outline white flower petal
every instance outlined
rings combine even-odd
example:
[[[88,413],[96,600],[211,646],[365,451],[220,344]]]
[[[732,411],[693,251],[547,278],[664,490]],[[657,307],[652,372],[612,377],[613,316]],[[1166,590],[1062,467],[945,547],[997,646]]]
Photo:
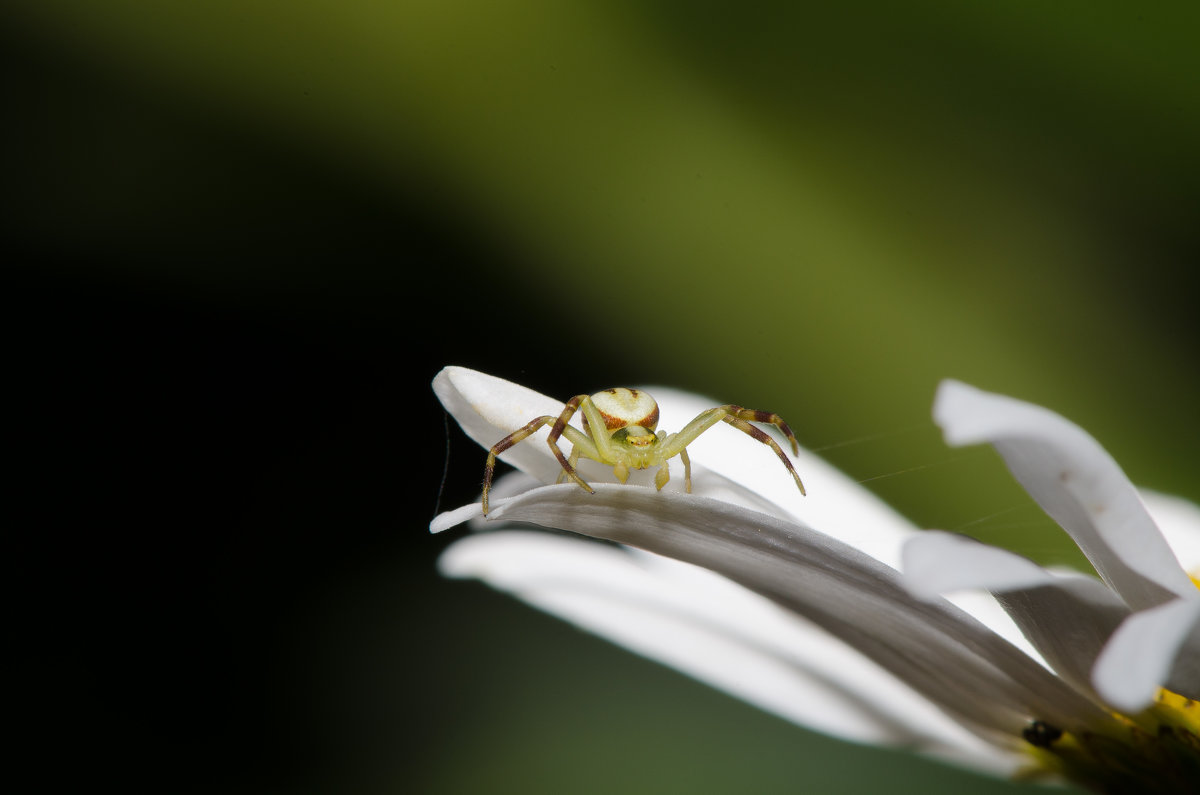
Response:
[[[1010,773],[1015,760],[972,735],[882,669],[815,626],[783,610],[771,602],[705,570],[646,553],[603,545],[582,539],[535,532],[507,531],[468,537],[450,547],[440,561],[447,575],[477,577],[538,607],[796,723],[852,741],[904,747],[992,772]]]
[[[772,451],[742,432],[719,425],[695,440],[688,448],[693,462],[693,492],[784,518],[794,518],[863,551],[893,568],[899,567],[901,545],[917,531],[913,525],[870,492],[821,459],[803,449],[791,458],[807,484],[808,496],[802,496]],[[461,423],[465,431],[485,448],[540,414],[557,415],[564,404],[506,381],[462,367],[447,367],[434,379],[434,389],[448,411]],[[720,402],[668,387],[650,387],[645,390],[656,397],[660,410],[660,428],[675,433],[702,412]],[[543,442],[548,432],[544,428],[500,457],[544,483],[554,482],[561,470]],[[950,600],[1023,649],[1036,656],[1012,621],[989,594],[955,594]],[[438,532],[478,516],[465,508],[434,518],[430,531]],[[581,461],[578,469],[589,482],[614,482],[611,469],[595,462]],[[647,485],[652,482],[652,471],[632,473],[631,484]],[[497,480],[490,499],[497,506],[508,494]],[[680,465],[677,460],[668,490],[680,490]]]
[[[1049,581],[1051,575],[1030,561],[1007,551],[984,545],[960,535],[936,531],[923,531],[912,536],[903,546],[901,567],[906,585],[913,594],[920,598],[944,597],[1039,662],[1048,666],[1042,654],[990,591],[1035,586]]]
[[[787,443],[780,441],[806,485],[808,497],[801,494],[773,451],[743,433],[721,424],[698,437],[687,449],[693,463],[693,493],[726,500],[782,517],[792,516],[865,551],[894,568],[898,566],[900,546],[916,528],[877,497],[820,458],[802,449],[799,456],[791,456]],[[508,381],[466,368],[451,366],[443,369],[433,380],[434,392],[468,435],[486,449],[540,415],[558,416],[565,404]],[[561,469],[545,442],[549,429],[545,428],[501,454],[500,459],[548,484],[556,481]],[[660,406],[660,428],[675,433],[703,411],[721,404],[708,398],[665,387],[647,387]],[[587,482],[616,482],[610,468],[584,459],[578,469]],[[672,462],[672,480],[666,489],[679,491],[682,487],[682,467],[677,459]],[[647,485],[653,482],[653,470],[632,473],[631,484]],[[705,477],[706,470],[723,478]]]
[[[1147,508],[1183,569],[1189,573],[1191,577],[1200,579],[1200,506],[1184,498],[1143,489],[1140,493]]]
[[[806,486],[807,496],[802,496],[775,455],[762,444],[730,427],[718,426],[701,435],[687,448],[694,461],[760,494],[798,520],[867,553],[894,568],[898,568],[902,543],[918,530],[915,526],[871,492],[816,455],[802,448],[795,457],[780,435],[776,435]],[[721,404],[710,399],[666,387],[647,387],[648,392],[658,398],[661,411],[660,427],[676,432],[702,411]],[[803,418],[789,418],[794,429],[803,427]]]
[[[1127,477],[1101,446],[1082,429],[1049,410],[1004,396],[988,393],[955,381],[945,381],[939,387],[933,413],[951,445],[992,442],[1012,472],[1034,499],[1071,535],[1104,580],[1135,609],[1149,608],[1194,590]]]
[[[1111,633],[1131,612],[1115,594],[1096,579],[1077,574],[1055,575],[1022,556],[960,535],[929,530],[909,542],[904,549],[905,581],[913,592],[924,597],[964,588],[982,588],[996,593],[1002,606],[1045,662],[1062,677],[1086,692],[1091,690],[1091,669]]]
[[[472,530],[479,531],[486,528],[488,520],[482,513],[482,502],[475,502],[437,515],[431,520],[429,528],[431,533],[436,534],[468,522]],[[509,498],[544,485],[534,477],[518,470],[502,474],[494,481],[490,499],[493,505],[499,505]]]
[[[530,522],[623,543],[708,568],[796,612],[888,669],[893,675],[982,735],[994,732],[1012,738],[1032,715],[1065,727],[1098,714],[1091,703],[981,624],[943,601],[923,602],[906,593],[896,572],[855,549],[805,527],[702,497],[656,493],[649,489],[599,485],[594,496],[578,489],[540,488],[511,499],[495,512],[507,519]]]
[[[437,534],[482,515],[482,506],[478,503],[472,503],[437,515],[430,523],[430,532]]]
[[[1000,603],[1055,672],[1082,692],[1092,693],[1092,669],[1112,633],[1130,614],[1128,607],[1118,596],[1097,580],[1081,575],[1073,574],[1055,577],[1043,586],[1009,590],[998,594]]]
[[[433,381],[434,392],[445,408],[461,426],[467,435],[487,450],[510,433],[541,415],[556,416],[562,412],[564,404],[520,385],[467,368],[450,366],[439,372]],[[542,428],[534,435],[502,454],[500,459],[544,482],[554,482],[561,468],[550,452],[545,440],[549,432],[549,428]],[[480,471],[484,468],[481,458]]]
[[[906,584],[915,595],[925,598],[963,589],[1009,590],[1043,585],[1053,581],[1053,575],[1030,560],[1009,551],[987,545],[962,535],[939,531],[926,531],[911,539],[903,549],[902,563]]]
[[[1200,702],[1200,617],[1192,614],[1190,630],[1185,630],[1188,621],[1187,612],[1181,608],[1180,627],[1175,630],[1185,635],[1180,643],[1165,684],[1166,689]],[[1194,604],[1198,600],[1184,600]],[[1171,642],[1169,636],[1163,643]],[[1192,610],[1198,609],[1193,605]]]
[[[1093,671],[1093,681],[1096,689],[1106,701],[1125,712],[1133,713],[1149,705],[1153,700],[1159,686],[1165,683],[1168,689],[1190,698],[1200,698],[1200,610],[1200,599],[1189,598],[1176,600],[1132,615],[1118,628],[1101,654]],[[1183,655],[1179,654],[1181,648],[1187,649]]]
[[[490,498],[493,514],[489,517],[482,516],[482,503],[474,503],[441,513],[430,522],[430,533],[439,533],[470,521],[474,530],[485,529],[486,523],[500,515],[497,510],[509,497],[518,495],[540,485],[533,477],[519,471],[505,474],[496,480]],[[695,495],[701,495],[749,510],[778,516],[781,510],[769,501],[744,487],[720,475],[693,464],[693,491]],[[602,476],[589,478],[591,482],[599,484],[606,482]],[[575,484],[568,483],[556,487],[566,489],[579,489]],[[580,471],[585,472],[587,468],[580,466]]]
[[[942,594],[942,597],[983,624],[994,633],[1019,649],[1044,667],[1049,668],[1048,664],[996,598],[990,592],[965,590],[955,593]]]

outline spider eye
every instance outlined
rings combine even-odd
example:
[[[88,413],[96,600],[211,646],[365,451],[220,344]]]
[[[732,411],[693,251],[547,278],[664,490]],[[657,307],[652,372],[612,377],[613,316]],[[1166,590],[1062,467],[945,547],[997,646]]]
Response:
[[[659,419],[659,412],[657,404],[649,394],[641,390],[625,388],[612,388],[592,395],[590,399],[599,411],[605,422],[607,430],[612,431],[631,426],[638,426],[651,431],[655,430]]]

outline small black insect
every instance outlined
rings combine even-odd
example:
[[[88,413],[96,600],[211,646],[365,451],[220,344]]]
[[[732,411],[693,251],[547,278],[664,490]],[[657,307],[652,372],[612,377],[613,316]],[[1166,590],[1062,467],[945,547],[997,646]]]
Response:
[[[1041,720],[1033,720],[1022,732],[1023,738],[1033,746],[1041,748],[1050,748],[1053,743],[1062,737],[1064,731]]]

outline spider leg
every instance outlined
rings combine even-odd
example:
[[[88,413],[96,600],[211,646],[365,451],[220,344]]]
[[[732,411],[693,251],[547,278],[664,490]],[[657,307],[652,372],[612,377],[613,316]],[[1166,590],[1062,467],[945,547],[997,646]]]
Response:
[[[502,439],[490,448],[485,469],[482,500],[482,509],[485,516],[488,512],[488,497],[494,474],[495,463],[498,455],[526,438],[542,427],[555,421],[555,417],[544,415],[533,420]]]
[[[570,453],[568,457],[569,464],[573,467],[577,467],[577,465],[580,453],[577,446],[573,445]],[[567,478],[566,470],[565,469],[561,471],[556,479],[556,484],[561,484],[565,482]]]
[[[683,456],[686,446],[719,421],[724,421],[755,439],[771,447],[792,475],[802,495],[806,493],[803,484],[790,461],[782,449],[766,432],[750,424],[749,420],[773,424],[786,435],[794,450],[797,454],[799,447],[793,432],[780,416],[774,413],[750,409],[732,404],[727,404],[703,412],[690,422],[681,431],[667,438],[663,453],[665,459],[678,454]]]
[[[547,440],[551,450],[562,467],[565,476],[590,493],[595,493],[593,488],[580,477],[574,465],[578,458],[575,451],[583,447],[583,452],[594,458],[598,458],[595,444],[584,434],[567,425],[570,419],[581,404],[588,399],[588,395],[577,395],[566,403],[563,411],[555,421]],[[574,446],[571,460],[566,459],[556,441],[565,434]]]
[[[798,442],[792,430],[780,415],[772,412],[750,409],[734,405],[727,405],[722,407],[730,414],[740,419],[775,425],[789,441],[794,455],[799,455],[799,447]]]
[[[493,477],[497,456],[534,433],[542,427],[556,422],[559,418],[547,414],[533,420],[499,441],[490,449],[485,470],[482,503],[484,516],[488,514],[489,507],[488,498]],[[598,459],[598,454],[591,439],[573,427],[564,426],[562,433],[573,443],[571,458],[567,462],[552,438],[550,445],[560,463],[565,463],[563,471],[556,482],[561,483],[569,475],[591,492],[591,488],[574,474],[574,467],[581,453],[588,457]]]
[[[668,483],[670,478],[669,465],[669,458],[664,457],[655,478],[656,489],[660,491]],[[685,450],[680,450],[681,456],[684,460],[685,464],[685,469],[687,476],[685,482],[688,491],[690,492],[690,467]],[[657,435],[658,439],[658,443],[664,443],[667,436],[665,432],[659,431]]]
[[[757,440],[771,447],[790,472],[794,479],[802,495],[806,494],[802,481],[784,452],[775,441],[762,430],[752,425],[745,420],[738,417],[726,415],[722,419]]]

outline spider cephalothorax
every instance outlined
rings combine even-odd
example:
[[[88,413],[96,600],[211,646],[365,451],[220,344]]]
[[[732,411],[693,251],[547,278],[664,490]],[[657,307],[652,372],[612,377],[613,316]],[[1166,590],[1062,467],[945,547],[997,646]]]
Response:
[[[488,497],[497,456],[546,425],[553,425],[547,440],[562,469],[558,482],[570,479],[589,492],[595,492],[578,474],[576,465],[581,455],[612,467],[619,482],[626,483],[630,470],[660,466],[654,480],[659,490],[669,481],[668,459],[678,455],[685,465],[685,491],[691,492],[691,468],[686,446],[719,421],[724,421],[773,449],[792,475],[801,493],[805,493],[804,486],[786,454],[772,438],[749,421],[774,424],[787,438],[798,455],[798,443],[790,427],[776,414],[728,404],[703,411],[676,434],[656,431],[660,411],[656,402],[646,391],[628,388],[612,388],[590,395],[578,395],[570,399],[557,417],[546,415],[538,417],[499,441],[490,449],[486,465],[482,502],[484,515],[488,514]],[[564,455],[556,440],[564,435],[573,445],[569,458]],[[583,432],[567,424],[577,410],[583,414]]]

